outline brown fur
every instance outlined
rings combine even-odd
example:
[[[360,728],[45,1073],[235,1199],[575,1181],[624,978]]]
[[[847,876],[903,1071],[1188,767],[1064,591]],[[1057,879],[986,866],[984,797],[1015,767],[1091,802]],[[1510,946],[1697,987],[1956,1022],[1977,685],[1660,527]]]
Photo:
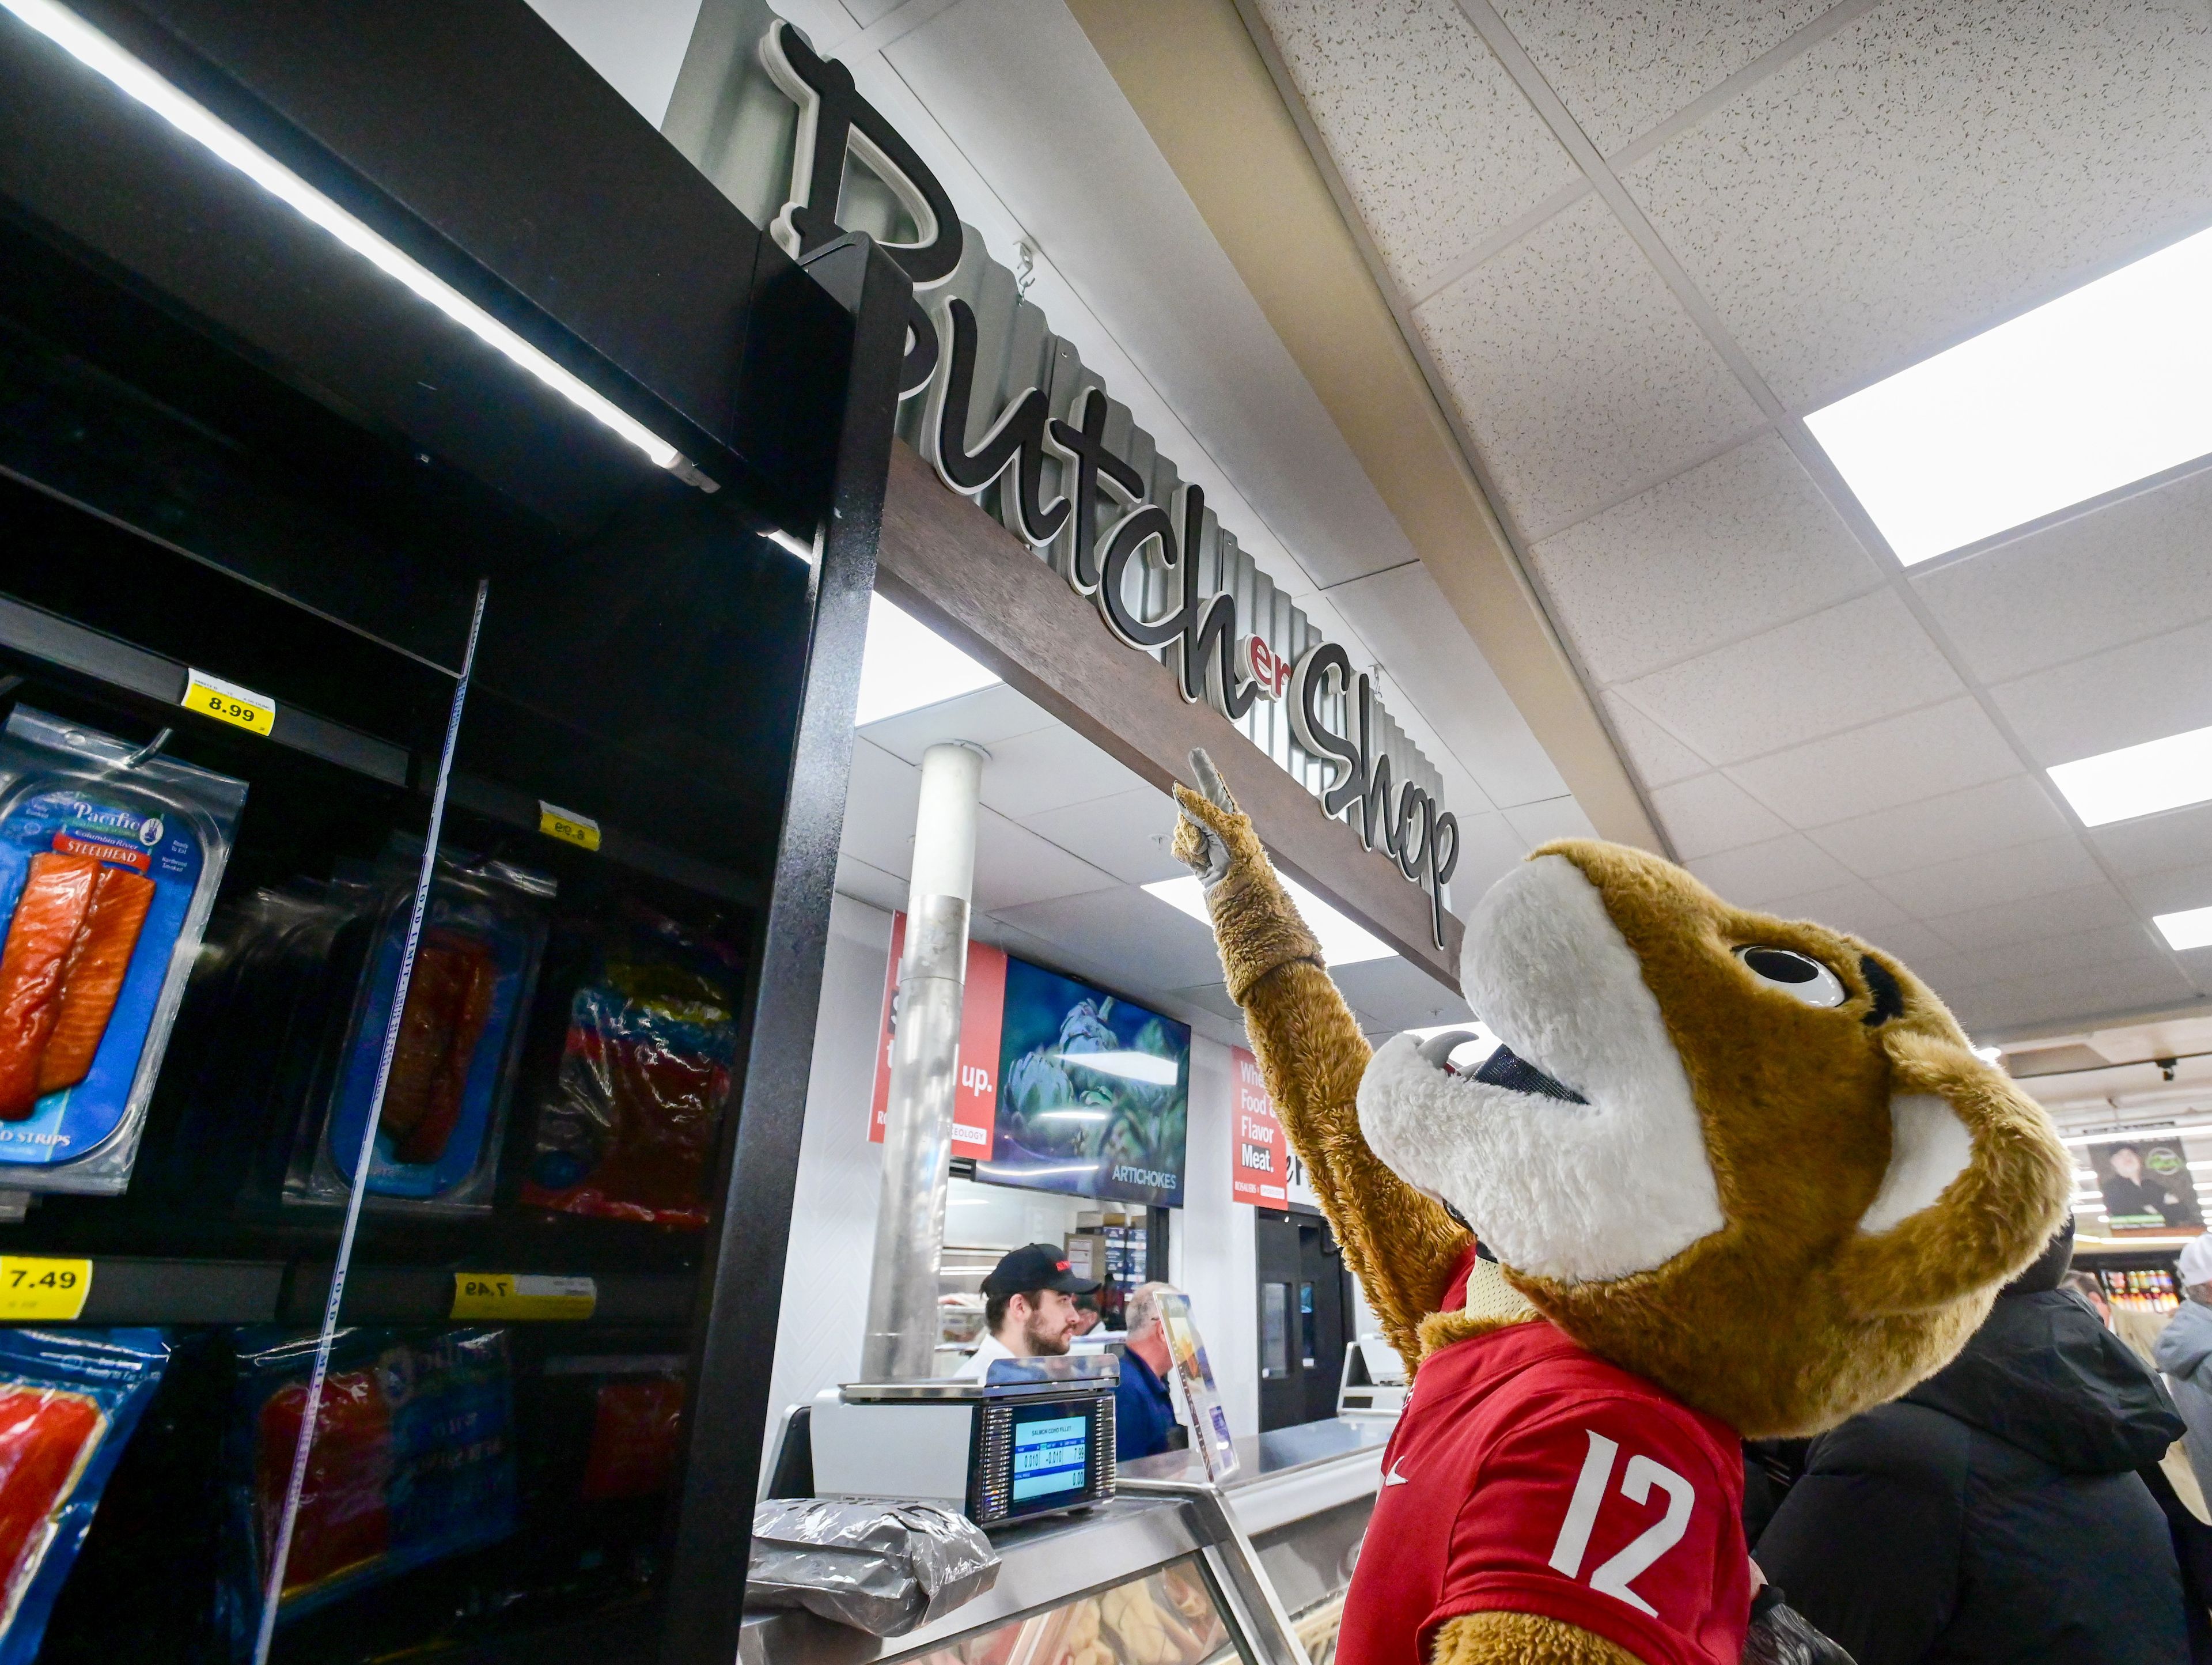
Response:
[[[1571,1624],[1537,1615],[1494,1611],[1465,1615],[1448,1621],[1437,1631],[1431,1653],[1432,1665],[1638,1665],[1637,1658],[1611,1642]]]

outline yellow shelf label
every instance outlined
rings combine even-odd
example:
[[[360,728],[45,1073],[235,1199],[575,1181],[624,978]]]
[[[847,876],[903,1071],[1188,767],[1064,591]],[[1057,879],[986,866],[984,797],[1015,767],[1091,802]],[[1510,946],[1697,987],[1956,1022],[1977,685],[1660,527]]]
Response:
[[[543,834],[594,852],[600,848],[601,836],[599,823],[592,818],[552,805],[541,799],[539,828]]]
[[[272,698],[196,669],[188,669],[187,681],[180,703],[188,709],[195,710],[265,737],[270,735],[277,706]]]
[[[81,1316],[90,1291],[94,1263],[88,1259],[0,1255],[0,1322],[73,1322]]]
[[[529,1320],[586,1320],[592,1316],[596,1307],[595,1281],[588,1276],[556,1276],[480,1273],[456,1273],[452,1319]]]

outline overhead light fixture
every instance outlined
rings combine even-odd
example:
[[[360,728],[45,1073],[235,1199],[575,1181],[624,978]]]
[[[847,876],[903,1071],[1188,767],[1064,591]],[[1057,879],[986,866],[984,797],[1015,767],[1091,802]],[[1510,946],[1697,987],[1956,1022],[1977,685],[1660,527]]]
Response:
[[[2204,727],[2052,766],[2048,774],[2087,827],[2093,827],[2144,816],[2212,799],[2212,727]]]
[[[1915,564],[2212,453],[2212,316],[2203,300],[2212,289],[2212,232],[2200,232],[1807,416],[1805,422],[1904,564]]]
[[[1395,952],[1367,930],[1285,877],[1279,879],[1309,928],[1320,941],[1324,959],[1331,966],[1343,966],[1394,957]],[[1212,921],[1200,880],[1194,875],[1144,884],[1144,890],[1212,929]]]
[[[1181,1077],[1178,1060],[1137,1050],[1103,1050],[1093,1052],[1062,1052],[1055,1055],[1063,1065],[1081,1067],[1148,1085],[1174,1085]]]
[[[1993,1046],[1970,1046],[1970,1049],[1976,1057],[1994,1066],[2000,1065],[2003,1056],[2002,1048]]]
[[[2172,949],[2181,951],[2212,946],[2212,906],[2155,915],[2153,921]]]
[[[855,723],[862,726],[999,684],[1001,678],[877,593],[872,597]]]
[[[2212,1121],[2200,1120],[2148,1127],[2127,1127],[2061,1136],[2061,1145],[2073,1148],[2101,1144],[2132,1143],[2178,1137],[2191,1133],[2200,1133],[2212,1128]]]
[[[720,488],[674,447],[341,206],[73,13],[50,0],[0,0],[0,6],[331,234],[644,453],[652,463],[707,492]]]

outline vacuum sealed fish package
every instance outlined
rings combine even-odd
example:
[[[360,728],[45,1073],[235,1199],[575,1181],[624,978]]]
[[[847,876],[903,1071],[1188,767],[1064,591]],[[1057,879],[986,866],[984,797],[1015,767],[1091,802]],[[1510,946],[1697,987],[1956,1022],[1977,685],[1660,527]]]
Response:
[[[89,1527],[105,1486],[163,1372],[170,1352],[161,1331],[151,1328],[57,1331],[0,1328],[0,1665],[28,1665],[37,1656],[49,1614]]]
[[[538,1097],[533,1152],[520,1200],[528,1206],[588,1216],[632,1220],[678,1231],[702,1230],[707,1222],[706,1175],[734,1072],[743,962],[738,950],[710,931],[689,928],[635,902],[627,902],[585,927],[586,971],[570,1003],[564,1046],[556,1076]]]
[[[437,861],[363,1184],[371,1201],[434,1210],[483,1211],[491,1205],[499,1147],[546,934],[544,908],[556,889],[551,878],[529,869],[455,853]],[[411,913],[416,856],[397,848],[368,887],[372,924],[368,951],[319,1129],[295,1158],[285,1192],[294,1201],[343,1202],[355,1176],[372,1106]]]
[[[247,789],[245,782],[134,747],[114,737],[18,705],[0,736],[0,1188],[116,1194],[127,1188],[165,1047],[221,878]]]

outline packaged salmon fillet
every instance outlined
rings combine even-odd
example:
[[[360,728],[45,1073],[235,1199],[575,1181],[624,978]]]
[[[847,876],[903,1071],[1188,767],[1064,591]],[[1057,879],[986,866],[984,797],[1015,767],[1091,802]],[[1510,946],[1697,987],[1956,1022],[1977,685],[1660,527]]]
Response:
[[[218,887],[246,789],[245,782],[156,754],[144,757],[125,740],[18,705],[0,732],[0,1188],[118,1194],[127,1187],[167,1037]]]
[[[93,1518],[106,1480],[160,1380],[170,1352],[161,1330],[143,1328],[51,1330],[0,1328],[0,1665],[28,1665],[36,1658],[48,1616]]]
[[[453,851],[441,854],[435,868],[367,1168],[366,1189],[373,1206],[442,1212],[482,1212],[492,1205],[498,1153],[547,933],[546,909],[556,890],[553,879],[533,870]],[[284,1194],[292,1203],[343,1203],[358,1163],[398,979],[420,849],[395,849],[360,894],[374,923],[324,1115],[304,1124]]]

